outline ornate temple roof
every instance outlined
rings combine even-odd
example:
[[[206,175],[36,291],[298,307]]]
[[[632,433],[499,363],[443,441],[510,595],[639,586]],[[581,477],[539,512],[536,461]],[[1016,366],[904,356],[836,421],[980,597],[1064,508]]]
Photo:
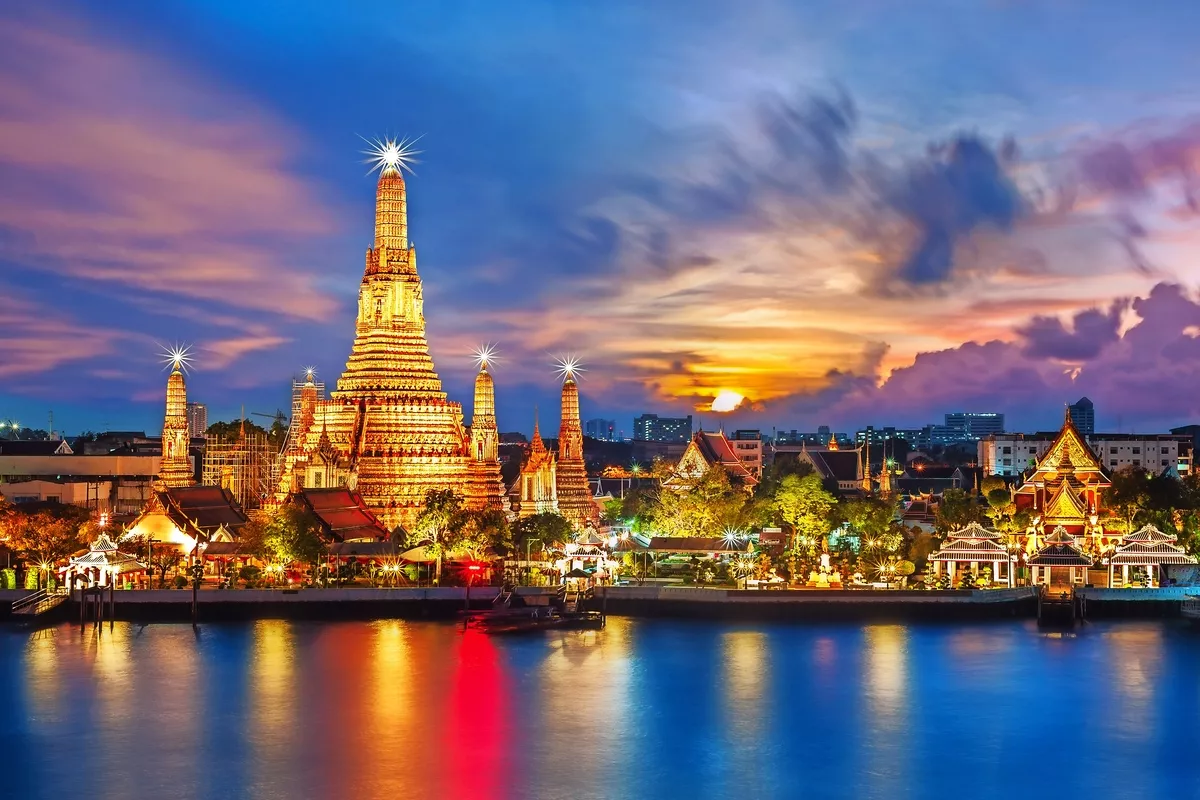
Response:
[[[1140,529],[1123,537],[1123,542],[1128,543],[1139,542],[1144,543],[1167,542],[1176,542],[1178,537],[1174,534],[1165,533],[1158,529],[1153,524],[1147,524]]]
[[[699,431],[694,436],[679,461],[674,475],[663,483],[669,485],[680,480],[697,478],[709,467],[719,464],[729,473],[730,477],[740,482],[743,487],[753,488],[759,482],[752,472],[745,466],[729,439],[721,432],[709,432]]]
[[[320,521],[326,537],[334,542],[375,541],[387,539],[391,534],[367,507],[359,494],[341,486],[340,488],[304,489],[296,496]]]
[[[1166,541],[1160,541],[1155,543],[1132,542],[1119,547],[1109,559],[1110,563],[1117,566],[1128,565],[1194,564],[1198,563],[1196,558],[1187,554],[1183,549]]]
[[[928,558],[932,561],[987,561],[1008,560],[1009,556],[1008,550],[1002,545],[992,539],[953,539],[937,552]]]
[[[201,533],[203,539],[207,539],[223,528],[234,536],[247,523],[248,519],[230,492],[222,487],[212,486],[169,487],[155,493],[162,509],[181,530],[188,531],[193,529]]]
[[[1102,467],[1099,459],[1075,427],[1068,410],[1062,428],[1038,463],[1033,474],[1016,490],[1016,495],[1033,495],[1039,487],[1064,484],[1077,490],[1085,486],[1094,489],[1111,487],[1111,482]]]
[[[1031,565],[1046,566],[1081,566],[1088,567],[1092,565],[1094,561],[1081,553],[1079,549],[1072,545],[1064,543],[1054,543],[1045,546],[1028,559],[1027,563]]]

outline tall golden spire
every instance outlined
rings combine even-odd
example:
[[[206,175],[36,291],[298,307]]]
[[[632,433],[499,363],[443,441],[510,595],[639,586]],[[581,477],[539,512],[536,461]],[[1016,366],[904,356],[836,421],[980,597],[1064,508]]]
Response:
[[[576,359],[569,357],[558,361],[559,374],[564,378],[561,397],[561,416],[558,443],[558,459],[556,477],[557,496],[560,513],[579,528],[599,522],[599,510],[592,496],[583,458],[583,439],[580,420],[579,395],[575,374],[582,371]]]
[[[485,347],[477,356],[480,368],[475,380],[473,414],[470,429],[471,460],[469,464],[467,495],[472,504],[480,507],[508,511],[498,455],[498,432],[495,414],[494,381],[488,369],[488,359],[494,357],[494,351]]]
[[[407,230],[407,209],[406,186],[400,171],[392,166],[387,166],[381,171],[376,190],[376,198],[374,246],[376,250],[383,248],[390,250],[402,251],[408,249]]]
[[[178,487],[189,486],[194,483],[194,475],[189,456],[190,439],[187,418],[187,403],[184,371],[190,363],[190,350],[185,347],[176,347],[167,352],[166,359],[172,370],[168,377],[164,421],[161,444],[162,450],[158,480],[166,487]]]

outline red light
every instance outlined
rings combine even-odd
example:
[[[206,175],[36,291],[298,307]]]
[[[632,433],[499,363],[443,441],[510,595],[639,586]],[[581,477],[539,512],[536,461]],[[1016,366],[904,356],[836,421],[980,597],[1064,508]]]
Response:
[[[478,571],[482,568],[477,564],[473,564],[468,566],[469,571]]]

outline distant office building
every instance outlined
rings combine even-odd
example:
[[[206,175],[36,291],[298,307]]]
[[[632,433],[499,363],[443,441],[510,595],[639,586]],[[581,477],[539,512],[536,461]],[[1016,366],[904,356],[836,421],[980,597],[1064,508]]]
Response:
[[[761,479],[763,468],[763,444],[761,430],[737,430],[728,438],[735,452],[743,464],[756,478]]]
[[[186,412],[189,434],[189,438],[205,438],[208,425],[207,420],[207,408],[204,403],[188,402],[186,408]]]
[[[954,441],[977,441],[987,436],[1004,433],[1004,415],[1000,413],[989,412],[985,413],[977,412],[958,412],[945,414],[944,421],[945,434],[959,437]],[[932,426],[936,429],[940,426]]]
[[[643,414],[634,419],[633,439],[652,442],[689,443],[692,437],[692,415],[678,418],[660,417],[656,414]]]
[[[596,419],[588,420],[585,424],[585,435],[594,439],[606,441],[616,441],[616,436],[615,421],[602,419]]]
[[[869,441],[871,445],[882,445],[891,440],[896,439],[903,440],[913,447],[927,446],[929,439],[929,429],[935,426],[928,426],[924,429],[914,429],[898,428],[891,426],[885,426],[878,428],[868,425],[865,429],[857,431],[855,435],[855,442],[857,446]]]
[[[1094,404],[1085,395],[1075,403],[1069,406],[1069,413],[1072,421],[1077,430],[1085,437],[1089,437],[1095,434],[1095,419]]]
[[[1191,471],[1193,440],[1189,434],[1102,434],[1084,437],[1100,463],[1108,473],[1130,467],[1140,468],[1155,474],[1163,473],[1185,475]],[[977,443],[979,463],[986,475],[1016,476],[1033,466],[1049,448],[1058,432],[1040,432],[1035,434],[1004,434],[988,437]]]

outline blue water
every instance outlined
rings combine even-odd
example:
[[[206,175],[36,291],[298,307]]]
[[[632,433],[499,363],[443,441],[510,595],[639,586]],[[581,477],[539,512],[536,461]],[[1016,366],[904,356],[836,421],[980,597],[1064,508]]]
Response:
[[[499,639],[434,623],[295,623],[278,621],[202,626],[116,624],[111,630],[66,626],[33,634],[0,629],[1,745],[0,798],[501,798],[1034,797],[1200,798],[1200,634],[1173,623],[1092,624],[1071,635],[1049,635],[1022,623],[978,625],[735,625],[611,619],[605,631]]]

